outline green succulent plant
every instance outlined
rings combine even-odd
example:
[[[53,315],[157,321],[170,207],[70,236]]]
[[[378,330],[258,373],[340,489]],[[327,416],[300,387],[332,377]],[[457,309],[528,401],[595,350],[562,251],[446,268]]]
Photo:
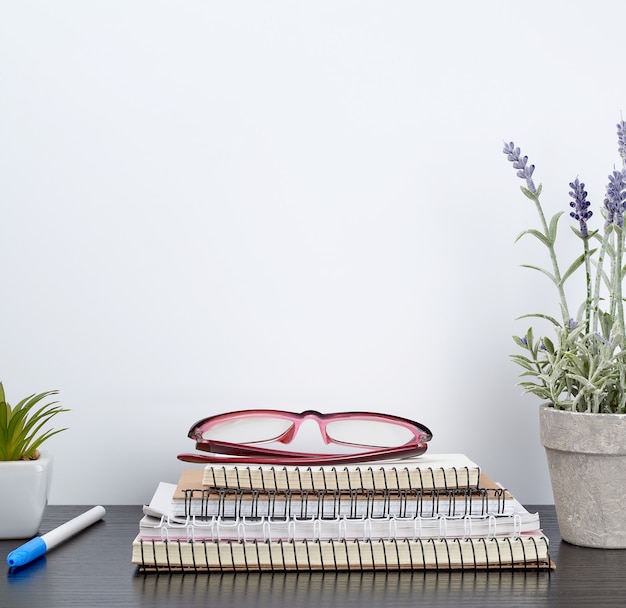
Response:
[[[0,381],[0,461],[36,460],[39,456],[38,449],[47,439],[67,429],[54,429],[44,430],[43,427],[55,416],[60,413],[70,411],[59,406],[57,400],[38,406],[43,400],[58,393],[58,391],[49,391],[32,395],[23,399],[12,408],[6,400],[4,388]]]

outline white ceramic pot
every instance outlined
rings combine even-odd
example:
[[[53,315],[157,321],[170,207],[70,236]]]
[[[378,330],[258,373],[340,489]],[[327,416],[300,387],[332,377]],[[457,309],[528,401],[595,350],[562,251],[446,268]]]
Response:
[[[626,518],[624,514],[624,502],[626,498],[626,414],[591,414],[558,410],[543,404],[540,409],[540,426],[541,440],[546,452],[560,533],[563,540],[579,546],[620,549],[626,547]]]
[[[43,452],[38,460],[30,461],[0,461],[0,539],[30,538],[36,535],[42,520],[48,498],[52,468],[52,460],[51,456]]]

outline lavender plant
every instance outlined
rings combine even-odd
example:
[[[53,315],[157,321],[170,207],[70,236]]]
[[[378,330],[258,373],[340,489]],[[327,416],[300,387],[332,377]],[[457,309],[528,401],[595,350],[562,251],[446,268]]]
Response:
[[[623,282],[626,271],[624,264],[624,213],[626,209],[626,122],[621,121],[617,126],[619,154],[621,158],[621,169],[615,169],[609,176],[601,213],[605,221],[602,229],[590,229],[589,222],[593,215],[585,184],[577,178],[570,183],[570,216],[576,222],[570,229],[582,243],[582,253],[562,272],[557,255],[556,246],[558,224],[565,211],[559,211],[548,220],[540,201],[542,187],[533,182],[534,167],[513,142],[505,143],[503,151],[525,184],[520,190],[535,204],[541,227],[523,231],[515,241],[525,236],[535,237],[547,250],[550,262],[548,269],[533,265],[523,265],[543,273],[557,289],[561,318],[541,313],[526,314],[519,318],[535,318],[547,320],[554,328],[553,340],[547,336],[536,337],[531,326],[524,336],[513,336],[522,353],[512,355],[512,360],[522,367],[520,384],[526,393],[532,393],[558,409],[596,413],[626,413],[626,342],[623,297]],[[574,314],[570,312],[564,285],[572,276],[584,276],[585,298]]]

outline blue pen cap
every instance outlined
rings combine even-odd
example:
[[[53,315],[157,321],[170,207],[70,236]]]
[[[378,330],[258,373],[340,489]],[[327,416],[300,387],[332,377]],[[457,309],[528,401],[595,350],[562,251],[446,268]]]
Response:
[[[46,542],[40,537],[36,537],[9,553],[7,557],[7,562],[10,567],[15,567],[22,566],[45,554],[47,550]]]

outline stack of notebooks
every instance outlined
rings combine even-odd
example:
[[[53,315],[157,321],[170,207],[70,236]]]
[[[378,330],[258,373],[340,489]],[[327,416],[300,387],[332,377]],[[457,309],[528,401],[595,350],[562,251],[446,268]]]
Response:
[[[208,464],[204,469],[184,470],[177,484],[161,483],[147,506],[132,547],[132,562],[145,571],[296,571],[522,569],[552,569],[547,538],[541,533],[539,515],[526,510],[509,492],[486,476],[474,462],[460,454],[425,454],[414,458],[347,465],[305,467],[266,465]]]

